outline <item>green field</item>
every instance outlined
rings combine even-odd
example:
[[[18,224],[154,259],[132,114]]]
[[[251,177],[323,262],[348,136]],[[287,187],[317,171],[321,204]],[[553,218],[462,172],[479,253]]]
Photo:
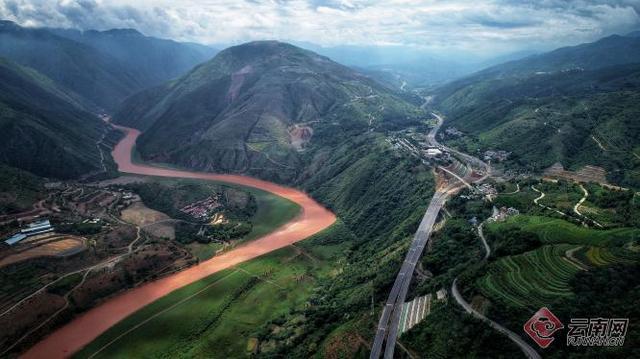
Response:
[[[90,357],[102,348],[96,357],[205,357],[226,358],[247,356],[259,335],[258,331],[266,323],[295,310],[309,306],[308,299],[319,278],[331,276],[332,262],[346,244],[316,245],[312,239],[302,243],[282,249],[216,274],[180,289],[143,308],[109,330],[77,354],[76,358]],[[335,226],[316,236],[322,236],[334,230]]]
[[[248,192],[255,196],[257,204],[257,210],[255,214],[251,219],[253,226],[252,231],[241,240],[252,240],[270,232],[294,218],[300,211],[300,207],[296,204],[286,199],[256,188],[237,185],[232,183],[217,181],[205,181],[207,182],[234,188]],[[181,167],[176,165],[164,163],[152,163],[152,165],[163,168],[167,168],[191,171],[191,169]],[[209,258],[216,251],[215,245],[212,245],[213,251],[209,248],[202,248],[201,254],[203,259]],[[132,162],[143,164],[147,163],[140,158],[139,153],[134,146],[132,153]],[[161,177],[153,177],[159,180],[170,181],[175,180]],[[184,181],[198,181],[202,182],[204,180],[181,180]]]
[[[481,292],[489,298],[501,300],[518,307],[538,307],[546,305],[559,297],[572,296],[569,284],[569,280],[581,269],[564,257],[565,252],[577,246],[563,244],[561,245],[548,245],[521,255],[505,257],[497,261],[490,266],[488,273],[478,280],[477,284]]]
[[[587,244],[599,246],[622,246],[631,241],[638,241],[640,238],[640,230],[632,228],[620,228],[605,230],[595,230],[576,225],[561,219],[538,216],[519,215],[510,218],[504,222],[489,223],[486,227],[488,233],[503,231],[510,227],[516,227],[523,231],[536,234],[541,241],[548,244],[561,243],[565,243],[582,245]]]
[[[301,209],[299,205],[286,199],[258,189],[234,185],[222,182],[215,182],[220,184],[240,189],[250,193],[256,198],[257,209],[255,213],[250,219],[252,226],[251,232],[239,240],[236,244],[255,239],[267,234],[290,221],[299,214]],[[193,243],[191,247],[195,256],[201,260],[210,259],[221,246],[217,243],[202,244],[198,243]]]
[[[251,231],[240,239],[235,241],[236,245],[245,241],[253,240],[271,232],[290,221],[299,214],[301,209],[299,205],[287,199],[256,188],[243,186],[225,182],[188,179],[179,179],[160,177],[151,177],[156,181],[163,184],[170,185],[180,183],[211,184],[229,187],[249,193],[256,199],[256,211],[249,219],[252,225]],[[193,254],[201,260],[205,260],[210,258],[223,246],[219,243],[214,242],[206,244],[194,242],[188,245]]]
[[[584,195],[578,185],[571,182],[564,181],[552,182],[543,181],[535,187],[539,190],[545,193],[545,197],[538,203],[557,209],[566,213],[571,213],[574,206]]]
[[[523,183],[520,184],[520,191],[515,193],[511,193],[516,190],[516,186],[508,182],[505,186],[504,191],[500,192],[496,199],[495,198],[494,203],[498,208],[503,206],[508,207],[513,207],[522,212],[526,212],[532,209],[537,209],[537,206],[534,207],[533,200],[539,196],[539,194],[532,190],[529,184]]]
[[[588,247],[581,250],[576,256],[581,260],[595,266],[605,266],[615,264],[631,264],[638,261],[640,257],[637,253],[625,249],[617,248]]]
[[[544,245],[522,254],[502,257],[490,264],[488,271],[476,281],[477,286],[482,294],[492,299],[496,299],[509,306],[533,308],[546,305],[562,297],[571,297],[570,280],[580,271],[595,267],[621,263],[632,263],[637,261],[638,255],[627,248],[638,241],[640,230],[632,228],[622,228],[599,230],[587,228],[559,219],[537,216],[518,215],[510,218],[507,221],[487,224],[485,233],[490,238],[499,238],[498,233],[518,233],[519,237],[524,233],[533,235]],[[567,257],[566,252],[572,249],[574,259]]]

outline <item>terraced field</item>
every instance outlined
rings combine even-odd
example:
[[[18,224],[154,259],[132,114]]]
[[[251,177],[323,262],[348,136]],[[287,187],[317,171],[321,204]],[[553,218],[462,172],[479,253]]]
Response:
[[[569,285],[570,280],[580,269],[565,257],[565,252],[578,246],[567,244],[548,245],[521,255],[505,257],[497,261],[490,266],[487,274],[479,279],[477,283],[479,289],[485,296],[502,301],[511,306],[537,308],[546,305],[559,297],[567,297],[572,295]]]
[[[507,221],[498,223],[492,223],[487,226],[488,233],[505,230],[510,227],[517,227],[524,231],[536,234],[543,243],[549,244],[564,243],[584,245],[586,244],[598,246],[622,246],[632,240],[638,241],[640,238],[640,230],[633,228],[618,228],[606,230],[596,230],[583,227],[571,223],[561,219],[538,216],[533,216],[519,215],[508,219]]]
[[[0,288],[0,313],[23,298],[32,293],[34,289],[41,287],[48,282],[42,275],[43,272],[26,263],[22,263],[14,265],[10,268],[4,268],[0,269],[0,278],[2,285]]]
[[[622,248],[613,248],[591,247],[582,252],[581,255],[590,263],[596,266],[603,266],[615,264],[630,264],[638,261],[640,258],[638,254]]]

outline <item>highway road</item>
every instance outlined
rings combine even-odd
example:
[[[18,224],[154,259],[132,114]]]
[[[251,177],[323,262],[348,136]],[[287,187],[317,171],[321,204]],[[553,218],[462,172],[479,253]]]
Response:
[[[449,192],[444,191],[435,193],[420,224],[396,279],[384,307],[378,326],[370,358],[379,358],[382,350],[382,346],[386,337],[388,342],[385,352],[385,359],[389,355],[393,358],[393,352],[397,336],[401,312],[409,287],[415,267],[430,236],[438,214],[447,199]],[[394,345],[388,345],[392,342]]]
[[[466,180],[461,179],[462,183],[455,183],[435,192],[418,228],[407,254],[388,297],[380,317],[370,355],[370,359],[377,359],[381,356],[383,347],[386,342],[384,349],[384,358],[393,358],[403,304],[405,302],[415,268],[429,239],[439,212],[444,205],[449,196],[458,191],[464,185],[469,186]],[[487,178],[490,172],[489,165],[476,158],[451,149],[437,142],[436,135],[443,123],[443,118],[434,113],[432,114],[437,120],[436,126],[431,129],[427,135],[427,142],[432,146],[457,154],[460,159],[473,167],[481,169],[484,173],[483,177],[473,182],[478,182]]]
[[[481,182],[489,176],[490,172],[490,165],[475,157],[446,146],[439,143],[435,137],[438,131],[442,125],[444,121],[442,117],[435,113],[431,114],[437,119],[437,123],[435,127],[431,129],[427,137],[427,141],[431,147],[432,146],[436,147],[444,151],[449,152],[455,155],[464,163],[481,170],[485,175],[480,179],[474,182]]]

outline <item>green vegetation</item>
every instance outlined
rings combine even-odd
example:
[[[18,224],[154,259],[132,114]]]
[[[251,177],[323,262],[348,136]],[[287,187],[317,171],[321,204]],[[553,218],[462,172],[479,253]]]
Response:
[[[251,232],[244,237],[244,240],[251,240],[262,236],[271,232],[275,229],[283,225],[291,220],[300,213],[300,208],[297,204],[278,196],[273,195],[269,193],[255,189],[247,189],[255,199],[257,208],[250,220],[252,224]]]
[[[587,184],[585,187],[590,195],[580,208],[581,212],[605,226],[615,227],[620,226],[633,227],[640,228],[640,197],[632,191],[625,191],[609,189],[595,184]]]
[[[46,288],[47,292],[58,295],[63,296],[76,286],[82,281],[83,273],[78,273],[67,276],[56,283]]]
[[[443,304],[436,303],[428,317],[421,323],[402,336],[401,343],[412,349],[422,357],[435,358],[512,358],[522,356],[519,348],[505,336],[498,334],[485,323],[463,312],[452,299]]]
[[[44,188],[42,179],[27,172],[11,167],[0,165],[0,215],[15,213],[31,209],[34,203],[38,200],[44,197]]]
[[[567,181],[561,180],[557,182],[543,181],[535,186],[537,189],[545,193],[545,197],[539,201],[539,203],[559,210],[566,213],[572,213],[575,204],[583,197],[583,193],[577,184]]]
[[[219,182],[187,180],[159,179],[152,182],[146,182],[133,184],[126,186],[138,194],[146,205],[154,209],[167,214],[174,218],[178,218],[193,222],[208,223],[210,218],[196,218],[180,210],[186,206],[212,197],[218,203],[220,210],[216,211],[224,214],[226,218],[244,220],[252,216],[256,213],[257,206],[255,197],[245,190],[237,190],[237,186],[227,186]]]
[[[637,347],[640,342],[640,335],[632,323],[640,321],[640,311],[637,304],[640,299],[640,267],[637,263],[633,265],[616,265],[596,268],[588,271],[578,273],[571,282],[572,290],[575,294],[573,298],[557,304],[553,309],[556,314],[566,318],[588,318],[596,316],[607,318],[629,318],[630,325],[627,332],[624,345],[620,347],[604,348],[579,348],[569,349],[563,346],[554,346],[546,356],[550,358],[598,358],[607,357],[626,358],[635,357],[638,353]]]
[[[502,258],[491,264],[487,270],[487,274],[478,281],[478,288],[484,295],[495,300],[502,300],[511,305],[533,309],[546,305],[559,297],[572,295],[569,285],[569,281],[581,269],[575,264],[570,262],[565,256],[565,252],[577,247],[570,245],[555,245],[553,246],[544,246],[536,250],[520,255]]]
[[[59,85],[74,93],[74,97],[79,98],[94,110],[104,109],[114,110],[122,100],[138,91],[176,77],[210,56],[212,49],[201,46],[170,41],[144,36],[137,31],[128,29],[118,30],[82,32],[68,29],[50,29],[22,27],[10,21],[2,20],[0,24],[0,56],[8,58],[24,66],[28,66],[49,77]]]
[[[98,357],[129,356],[160,356],[169,355],[183,357],[243,357],[251,353],[247,351],[248,342],[264,336],[264,331],[271,330],[284,335],[287,331],[277,319],[293,310],[306,308],[319,278],[333,277],[331,265],[345,248],[346,243],[331,244],[323,242],[326,236],[340,236],[342,225],[338,223],[326,232],[311,239],[303,245],[287,247],[236,267],[216,274],[180,289],[142,309],[112,328],[80,352],[75,357],[88,357],[108,343]],[[271,344],[261,342],[265,347]]]
[[[637,263],[640,259],[640,254],[621,248],[588,247],[578,252],[578,258],[584,258],[582,261],[590,264],[594,266],[606,266],[614,264],[630,264]]]
[[[88,112],[70,95],[62,89],[55,86],[52,81],[30,69],[25,68],[0,58],[0,163],[25,170],[36,175],[66,179],[74,178],[91,171],[96,171],[101,168],[100,154],[96,146],[105,128],[103,122]]]
[[[373,129],[384,131],[410,124],[418,124],[424,113],[416,106],[398,97],[387,88],[344,67],[308,51],[288,44],[271,41],[259,41],[228,48],[179,79],[140,93],[128,99],[114,116],[116,122],[145,130],[137,143],[142,159],[150,161],[160,161],[209,171],[246,173],[279,182],[294,183],[303,182],[312,175],[307,170],[311,161],[318,159],[347,140]],[[300,151],[292,143],[299,143],[306,150]],[[176,126],[176,114],[180,115],[180,125]]]
[[[533,234],[543,243],[547,244],[566,243],[580,245],[589,244],[599,246],[616,246],[620,247],[631,241],[636,242],[640,239],[640,230],[631,228],[619,228],[604,230],[598,230],[586,228],[560,219],[538,216],[519,215],[508,219],[507,221],[488,224],[485,231],[490,237],[494,233],[505,232],[509,232],[511,228],[516,228],[520,231]]]
[[[26,262],[0,268],[0,310],[6,309],[11,305],[30,294],[35,290],[43,286],[48,281],[44,276],[47,272],[45,267],[41,265],[35,265]]]
[[[151,182],[141,183],[130,185],[130,189],[139,194],[143,200],[149,207],[185,221],[176,223],[176,239],[181,242],[186,243],[191,253],[201,261],[211,258],[219,251],[225,248],[224,242],[234,240],[236,244],[240,241],[253,240],[271,232],[293,219],[300,212],[300,207],[293,202],[258,189],[223,182],[180,179],[172,179],[157,177]],[[213,225],[208,224],[211,218],[196,219],[179,210],[186,205],[213,196],[217,197],[221,205],[214,212],[222,214],[226,222]]]
[[[638,151],[640,134],[635,122],[640,110],[640,67],[634,54],[637,50],[638,38],[614,36],[589,44],[560,50],[494,67],[444,86],[438,90],[436,106],[449,116],[448,124],[465,132],[468,136],[456,142],[464,148],[485,150],[500,149],[513,152],[506,164],[512,168],[539,171],[559,161],[572,171],[584,165],[597,165],[607,169],[609,181],[640,189]]]
[[[223,241],[235,240],[244,241],[253,240],[271,232],[288,222],[300,213],[300,206],[286,199],[258,189],[221,182],[210,181],[158,178],[150,182],[129,185],[129,188],[139,194],[146,205],[171,216],[185,221],[176,224],[176,239],[184,243],[188,243],[189,250],[200,260],[206,260],[215,255],[217,251],[224,248]],[[210,224],[211,218],[197,219],[179,210],[187,205],[211,197],[216,197],[221,206],[213,211],[222,215],[226,222],[218,224]]]
[[[417,160],[403,157],[392,151],[379,134],[369,133],[341,143],[337,151],[329,151],[326,156],[315,159],[316,171],[303,185],[316,198],[335,211],[344,222],[339,222],[330,229],[296,245],[307,253],[295,257],[314,264],[305,273],[296,259],[290,260],[296,248],[290,248],[264,256],[239,266],[255,274],[285,287],[284,291],[261,280],[253,284],[225,310],[219,321],[207,329],[203,322],[175,316],[168,334],[149,336],[134,331],[123,339],[142,343],[143,336],[151,346],[174,353],[169,342],[178,341],[175,347],[194,355],[223,354],[230,357],[244,356],[248,347],[253,347],[257,338],[260,355],[271,356],[307,357],[332,352],[334,343],[325,340],[338,330],[353,336],[369,337],[375,318],[370,316],[371,293],[378,302],[384,299],[395,276],[395,268],[399,267],[406,247],[416,229],[432,194],[433,182],[431,171]],[[220,296],[230,295],[248,282],[246,273],[236,273],[221,283],[231,283],[227,291],[211,289],[211,295],[218,296],[214,305],[197,305],[186,302],[181,310],[212,318],[201,310],[216,314],[225,302]],[[154,303],[123,322],[129,325],[149,315],[155,306],[168,306],[175,302],[173,294]],[[89,347],[95,349],[109,337],[117,336],[124,327],[118,326]],[[282,211],[263,211],[264,219],[274,223],[282,219]],[[119,343],[104,353],[114,353],[121,348],[123,354],[135,347]],[[303,279],[297,282],[282,277],[291,271],[304,274]],[[272,263],[270,277],[263,277],[265,263]],[[192,293],[205,285],[200,282],[188,291],[173,293]],[[262,207],[256,194],[258,217]],[[248,301],[256,292],[262,293],[259,298]],[[204,280],[210,283],[222,274]],[[235,351],[226,355],[226,346]],[[357,348],[361,343],[349,342]],[[152,326],[153,320],[142,328]],[[80,353],[87,356],[91,350]],[[287,212],[294,215],[297,210]]]

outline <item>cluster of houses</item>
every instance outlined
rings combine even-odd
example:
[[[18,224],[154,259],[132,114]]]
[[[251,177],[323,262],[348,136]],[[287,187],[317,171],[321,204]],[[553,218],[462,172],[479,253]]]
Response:
[[[196,219],[207,219],[211,216],[213,211],[217,208],[222,206],[219,202],[217,196],[211,196],[203,200],[198,201],[181,208],[181,212],[185,213]]]
[[[48,219],[43,219],[28,224],[17,233],[11,236],[4,241],[6,245],[13,245],[29,237],[46,233],[52,232],[55,230]]]
[[[482,194],[486,196],[496,196],[498,193],[497,189],[491,184],[489,183],[484,183],[477,186],[476,187],[477,190]]]
[[[483,159],[486,161],[496,161],[501,162],[507,160],[511,152],[509,152],[502,150],[489,150],[484,152]]]
[[[464,133],[463,133],[456,128],[454,127],[449,127],[445,129],[444,133],[448,136],[455,137],[459,137],[464,135]]]
[[[502,207],[499,209],[494,206],[492,216],[487,220],[490,222],[498,222],[506,220],[507,218],[511,216],[518,215],[519,213],[520,212],[516,209],[511,207],[507,208],[506,207]]]

